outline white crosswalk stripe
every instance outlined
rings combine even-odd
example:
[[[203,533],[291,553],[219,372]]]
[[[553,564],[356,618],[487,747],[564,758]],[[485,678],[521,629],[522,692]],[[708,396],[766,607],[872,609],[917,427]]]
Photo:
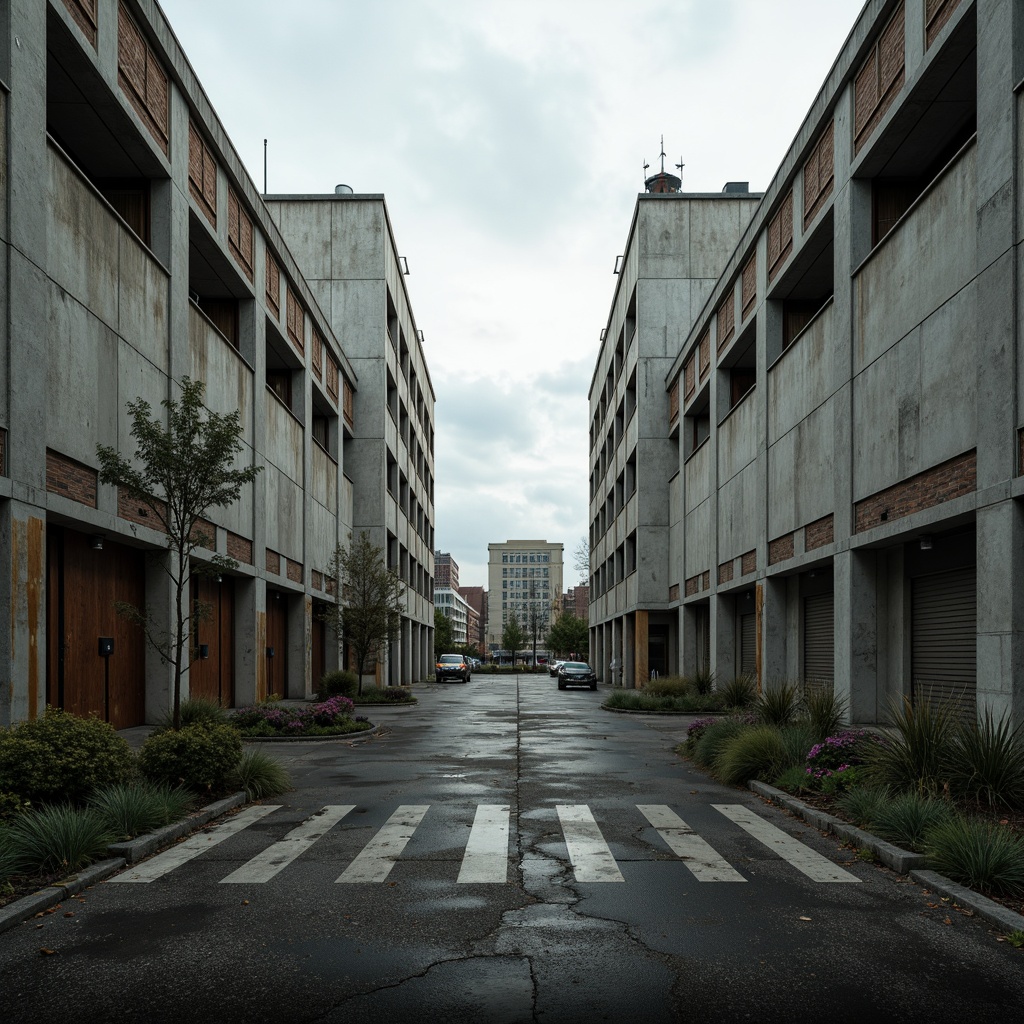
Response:
[[[510,805],[478,805],[457,881],[461,883],[503,883],[507,880],[509,852],[509,823]]]
[[[570,860],[573,865],[577,882],[624,882],[623,877],[605,840],[589,808],[585,805],[557,805],[556,809],[561,823]]]
[[[504,884],[508,879],[510,860],[510,804],[482,804],[477,806],[458,874],[457,883]],[[269,882],[318,842],[353,811],[356,805],[327,805],[220,880],[225,884],[259,884]],[[678,859],[699,882],[748,882],[736,869],[668,805],[636,804],[637,809]],[[847,883],[861,880],[741,804],[712,804],[715,810],[808,878],[819,883]],[[577,882],[621,882],[626,881],[598,823],[588,805],[555,805],[569,861]],[[400,805],[336,879],[337,883],[384,883],[430,809],[429,805]],[[162,853],[108,880],[115,883],[150,882],[193,860],[281,808],[277,805],[253,805]]]
[[[113,876],[107,882],[120,883],[136,882],[148,883],[162,876],[224,841],[273,811],[279,809],[279,805],[252,805],[204,832],[200,833],[160,854],[121,874]]]
[[[746,882],[745,878],[728,864],[704,839],[696,835],[690,827],[666,805],[637,805],[639,810],[655,828],[671,849],[700,882]]]
[[[281,840],[275,843],[223,879],[221,883],[259,883],[266,882],[308,849],[314,842],[321,838],[339,821],[354,809],[355,805],[329,805],[300,824]]]
[[[429,808],[429,805],[401,805],[387,822],[336,881],[340,883],[384,882],[412,835]]]
[[[715,808],[757,840],[776,852],[786,861],[815,882],[835,883],[860,882],[858,878],[835,864],[742,805],[723,805],[715,804]]]

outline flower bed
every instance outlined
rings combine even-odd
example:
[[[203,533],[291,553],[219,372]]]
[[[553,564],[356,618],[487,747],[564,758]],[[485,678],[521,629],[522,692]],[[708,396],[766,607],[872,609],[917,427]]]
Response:
[[[298,737],[337,736],[366,731],[373,726],[364,716],[352,716],[354,706],[351,700],[342,696],[335,696],[319,703],[301,707],[281,707],[274,703],[257,704],[239,709],[231,715],[229,721],[245,737]]]

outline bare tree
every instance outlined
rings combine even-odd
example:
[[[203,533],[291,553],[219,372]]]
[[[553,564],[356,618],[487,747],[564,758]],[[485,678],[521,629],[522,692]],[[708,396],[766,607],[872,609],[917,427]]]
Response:
[[[578,577],[578,582],[585,583],[589,581],[590,573],[590,548],[588,540],[584,535],[580,540],[573,552],[573,566],[577,573]]]

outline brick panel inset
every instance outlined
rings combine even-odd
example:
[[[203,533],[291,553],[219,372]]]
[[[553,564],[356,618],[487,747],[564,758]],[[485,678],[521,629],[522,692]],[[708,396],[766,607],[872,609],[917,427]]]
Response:
[[[791,189],[769,222],[768,229],[768,278],[770,282],[793,250],[793,194]]]
[[[680,588],[678,584],[674,584],[669,586],[669,601],[678,601],[680,596]]]
[[[753,572],[757,572],[757,551],[748,551],[740,560],[740,572],[744,577]]]
[[[699,377],[702,382],[710,366],[710,331],[706,330],[700,341],[698,346],[699,358]]]
[[[230,252],[251,283],[254,279],[254,237],[252,221],[244,209],[236,192],[229,187],[228,194],[228,239]]]
[[[854,151],[856,155],[870,137],[904,84],[905,71],[904,38],[905,14],[902,2],[880,35],[873,48],[858,72],[855,80]]]
[[[64,4],[75,22],[94,48],[96,47],[98,22],[97,17],[97,0],[64,0]]]
[[[774,540],[769,543],[768,560],[768,564],[772,565],[782,561],[793,557],[795,548],[794,543],[795,537],[794,533],[790,533]]]
[[[280,270],[278,264],[268,250],[266,254],[266,271],[265,294],[267,305],[279,321],[280,317]]]
[[[730,560],[720,564],[718,568],[718,584],[721,585],[730,582],[734,577],[734,560]]]
[[[832,513],[822,518],[806,525],[804,529],[805,537],[805,552],[833,543],[834,539],[834,517]]]
[[[294,561],[290,559],[286,559],[287,565],[287,578],[291,581],[300,584],[303,582],[303,564]]]
[[[93,508],[97,508],[98,471],[91,468],[55,451],[46,449],[46,488],[48,492],[58,494]]]
[[[702,590],[710,590],[710,570],[706,570],[703,574],[702,579]]]
[[[680,390],[679,386],[680,382],[678,375],[673,381],[669,389],[669,423],[670,425],[676,421],[679,415],[680,407],[679,394]],[[689,392],[685,397],[689,398]],[[684,379],[685,377],[685,367],[684,369]]]
[[[830,122],[821,135],[804,166],[803,173],[804,227],[809,226],[832,192],[834,185],[834,122]]]
[[[687,597],[692,596],[699,592],[701,589],[702,576],[699,574],[689,578],[685,582],[685,593]]]
[[[344,420],[349,426],[354,428],[354,391],[347,378],[342,377],[342,398],[343,402],[342,407]]]
[[[276,575],[280,575],[281,561],[281,555],[268,548],[266,550],[266,571]]]
[[[684,365],[683,377],[684,385],[684,400],[688,402],[695,392],[696,388],[696,382],[695,363],[696,355],[694,352]],[[678,389],[678,378],[675,385]]]
[[[188,175],[190,194],[210,224],[217,227],[217,166],[212,151],[194,124],[190,120],[189,127],[189,152]]]
[[[209,550],[215,550],[216,538],[216,526],[211,522],[204,519],[199,519],[196,523],[192,531],[190,539],[195,543],[199,544]]]
[[[229,557],[240,563],[252,565],[253,560],[253,545],[252,541],[234,533],[228,531],[226,549]]]
[[[118,492],[118,517],[125,520],[141,525],[160,532],[165,532],[163,521],[154,510],[130,495],[119,487]]]
[[[286,297],[287,327],[287,336],[299,353],[304,353],[304,312],[300,302],[292,287],[288,284]]]
[[[325,385],[328,394],[336,403],[339,397],[339,368],[338,364],[329,351],[326,355],[326,376]]]
[[[743,268],[741,279],[741,297],[742,315],[744,319],[748,316],[756,302],[757,293],[756,288],[756,251]]]
[[[315,327],[311,330],[312,346],[312,368],[317,379],[322,381],[323,371],[324,349],[324,343],[323,338]]]
[[[960,0],[926,0],[926,47],[930,47],[960,4]]]
[[[167,74],[123,4],[119,4],[118,21],[118,74],[119,86],[164,153],[168,153],[169,93]]]
[[[317,570],[312,570],[311,575],[311,582],[312,588],[319,591],[323,591],[324,587],[324,582],[323,573]]]
[[[735,307],[733,290],[731,287],[717,310],[717,351],[720,355],[733,339],[735,334]]]
[[[860,533],[884,522],[896,520],[955,498],[972,493],[976,490],[976,450],[966,453],[855,503],[855,532]]]

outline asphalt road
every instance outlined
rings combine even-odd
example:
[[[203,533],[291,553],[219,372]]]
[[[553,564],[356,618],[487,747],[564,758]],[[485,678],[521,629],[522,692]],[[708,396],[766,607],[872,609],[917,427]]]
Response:
[[[1024,1003],[1024,953],[996,940],[990,928],[743,791],[717,785],[672,753],[685,734],[686,719],[616,715],[598,708],[607,689],[559,691],[546,675],[496,679],[478,674],[469,684],[423,685],[416,709],[373,709],[383,731],[369,740],[267,746],[290,765],[296,790],[226,819],[200,834],[197,853],[186,842],[89,890],[51,914],[0,935],[0,1020],[5,1024],[72,1022],[288,1021],[312,1024],[509,1022],[850,1021],[1002,1022],[1018,1018]]]

